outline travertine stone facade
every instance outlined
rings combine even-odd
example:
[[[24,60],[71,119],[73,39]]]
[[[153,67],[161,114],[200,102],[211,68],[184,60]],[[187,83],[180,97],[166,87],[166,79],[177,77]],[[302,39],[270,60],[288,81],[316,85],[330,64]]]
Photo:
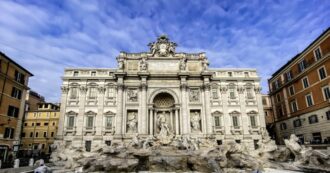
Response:
[[[233,141],[245,143],[252,148],[254,143],[261,139],[261,135],[265,130],[265,121],[260,89],[260,80],[255,69],[213,69],[208,67],[209,63],[205,53],[179,53],[175,51],[176,43],[172,42],[165,36],[160,36],[157,41],[149,44],[150,52],[132,53],[121,52],[117,59],[119,67],[115,69],[85,68],[67,68],[63,77],[61,104],[61,113],[58,133],[57,134],[58,142],[63,142],[77,146],[84,146],[87,151],[94,146],[104,143],[109,144],[118,141],[128,141],[137,134],[142,138],[152,135],[159,138],[166,136],[177,137],[186,136],[202,138],[213,137],[220,144],[226,141]]]

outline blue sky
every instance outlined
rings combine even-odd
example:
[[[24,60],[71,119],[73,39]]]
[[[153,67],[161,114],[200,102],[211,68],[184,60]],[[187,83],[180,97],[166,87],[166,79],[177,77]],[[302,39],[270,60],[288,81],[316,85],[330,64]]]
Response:
[[[230,0],[226,1],[186,0],[166,0],[162,1],[122,0],[115,1],[109,0],[100,1],[58,0],[18,0],[12,1],[0,0],[0,50],[36,75],[30,79],[29,86],[34,90],[45,96],[47,101],[59,102],[61,79],[65,67],[116,67],[115,57],[122,51],[133,52],[140,52],[148,50],[147,44],[155,40],[157,36],[164,33],[168,35],[172,41],[178,43],[177,51],[196,52],[206,52],[210,62],[210,67],[221,67],[256,68],[262,78],[263,94],[268,92],[267,80],[274,72],[291,58],[302,50],[327,28],[330,26],[330,1],[326,0]]]

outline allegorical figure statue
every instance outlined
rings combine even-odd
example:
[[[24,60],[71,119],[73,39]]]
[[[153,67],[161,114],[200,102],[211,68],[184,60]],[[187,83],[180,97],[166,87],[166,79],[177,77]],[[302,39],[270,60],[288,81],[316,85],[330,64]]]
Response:
[[[208,68],[209,63],[207,59],[208,58],[204,58],[202,63],[203,67],[203,70],[207,70]]]
[[[200,120],[200,115],[197,111],[193,113],[191,117],[191,122],[192,132],[201,132],[200,123],[201,118]]]
[[[127,133],[133,133],[137,132],[137,123],[136,116],[136,112],[132,112],[128,117],[127,128]]]
[[[118,69],[123,70],[124,68],[124,60],[122,59],[118,59]]]
[[[142,58],[142,60],[140,62],[140,70],[143,71],[147,71],[148,65],[146,59],[147,58]]]
[[[168,136],[169,133],[170,135],[170,130],[166,121],[165,113],[161,113],[163,114],[160,114],[158,118],[158,122],[160,130],[159,135],[160,137],[164,137]]]
[[[153,57],[155,55],[157,50],[158,50],[158,47],[156,43],[154,42],[147,45],[150,47],[150,51]]]
[[[185,71],[186,69],[186,58],[182,58],[180,61],[180,69],[181,71]]]

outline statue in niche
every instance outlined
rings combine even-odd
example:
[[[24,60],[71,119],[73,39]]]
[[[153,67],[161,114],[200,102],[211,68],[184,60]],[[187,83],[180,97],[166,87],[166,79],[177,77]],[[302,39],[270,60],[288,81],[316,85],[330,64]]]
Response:
[[[186,71],[186,58],[182,58],[180,61],[180,70],[182,71]]]
[[[195,111],[191,116],[191,124],[192,132],[201,132],[200,123],[201,118],[200,117],[200,113],[197,111]]]
[[[209,62],[208,62],[207,58],[204,58],[202,63],[203,69],[204,71],[208,69]]]
[[[140,70],[143,71],[147,71],[148,64],[147,63],[146,58],[142,58],[142,60],[140,62]]]
[[[138,98],[138,95],[137,90],[133,89],[129,89],[127,92],[128,96],[128,100],[131,102],[137,102]]]
[[[157,138],[161,140],[159,141],[163,144],[169,144],[171,141],[171,137],[172,139],[173,135],[168,124],[166,119],[166,115],[165,112],[161,112],[163,113],[159,114],[157,119],[158,127],[160,130],[158,135]]]
[[[118,68],[119,70],[123,70],[124,68],[124,60],[120,58],[119,60],[118,58]]]
[[[198,102],[199,100],[199,90],[197,89],[192,89],[190,92],[189,98],[190,102]]]
[[[137,131],[137,112],[131,112],[131,114],[130,112],[128,116],[127,120],[128,118],[127,125],[127,133],[136,133]]]

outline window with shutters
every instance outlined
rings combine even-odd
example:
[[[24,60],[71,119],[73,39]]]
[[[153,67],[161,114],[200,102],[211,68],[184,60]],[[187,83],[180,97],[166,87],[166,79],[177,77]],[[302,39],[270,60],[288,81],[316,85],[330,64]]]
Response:
[[[326,71],[324,67],[322,67],[318,69],[319,77],[320,80],[322,80],[326,78],[327,76]]]
[[[330,87],[328,86],[326,86],[322,88],[323,94],[324,99],[325,101],[330,100]]]
[[[293,121],[293,123],[294,127],[298,127],[302,126],[301,120],[299,119],[297,119]]]
[[[24,85],[25,83],[25,75],[24,75],[16,70],[15,73],[15,81],[16,81]]]
[[[293,96],[295,94],[294,85],[293,85],[289,87],[289,92],[290,96]]]
[[[292,112],[296,112],[298,109],[297,103],[296,100],[292,100],[294,101],[291,101],[290,105],[291,103],[291,110]]]
[[[302,79],[302,83],[304,88],[310,87],[309,86],[309,82],[307,77],[306,77]]]
[[[305,70],[307,66],[306,60],[304,60],[300,62],[299,61],[298,66],[299,72],[301,72]]]
[[[12,88],[11,96],[18,99],[21,99],[22,95],[22,91],[18,89],[15,87]]]
[[[17,118],[19,114],[19,108],[9,105],[8,108],[7,116],[8,115],[9,116],[16,117]]]
[[[322,56],[320,48],[318,48],[314,50],[314,56],[316,60],[318,60],[322,58]]]
[[[313,99],[311,94],[309,94],[305,96],[306,100],[306,103],[307,107],[313,106]]]

